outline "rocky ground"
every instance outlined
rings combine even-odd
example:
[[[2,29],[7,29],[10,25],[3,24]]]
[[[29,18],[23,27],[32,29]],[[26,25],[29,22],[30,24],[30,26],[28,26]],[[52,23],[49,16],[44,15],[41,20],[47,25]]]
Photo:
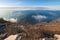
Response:
[[[10,36],[11,35],[13,35],[21,33],[22,35],[21,36],[21,40],[39,40],[41,38],[47,38],[45,37],[50,38],[54,38],[54,34],[60,34],[60,20],[59,22],[60,19],[49,22],[45,22],[34,24],[22,23],[19,24],[13,23],[8,22],[1,19],[0,20],[0,38],[1,40],[6,38]],[[4,21],[4,22],[3,23],[3,21]],[[3,34],[5,35],[2,35]]]

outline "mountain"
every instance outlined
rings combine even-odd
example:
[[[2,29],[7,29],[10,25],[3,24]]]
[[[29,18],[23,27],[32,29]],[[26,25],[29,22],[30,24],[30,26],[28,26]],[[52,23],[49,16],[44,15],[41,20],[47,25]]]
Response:
[[[35,24],[41,22],[48,22],[54,20],[58,18],[60,18],[60,10],[12,10],[14,11],[8,10],[10,11],[1,12],[0,18],[6,18],[11,19],[9,18],[16,19],[17,19],[17,23],[26,22],[31,24]]]
[[[27,40],[31,39],[35,40],[35,39],[39,40],[39,39],[44,37],[45,39],[45,37],[52,38],[53,38],[55,34],[60,34],[60,19],[58,19],[48,22],[44,22],[38,23],[31,25],[33,24],[26,23],[20,24],[10,23],[10,25],[7,24],[7,27],[4,25],[1,26],[0,24],[0,32],[3,34],[8,33],[3,37],[7,38],[5,36],[9,37],[7,36],[17,34],[21,33],[22,35],[20,36],[24,36],[22,38],[22,40],[28,39]],[[4,23],[7,23],[7,21],[6,21],[2,19],[0,19],[1,20],[3,20],[0,22]],[[43,18],[42,15],[40,18]],[[39,16],[37,17],[39,18]],[[34,15],[34,17],[35,17],[35,16]],[[44,17],[45,19],[45,16]],[[28,18],[29,18],[29,17],[28,16]],[[8,23],[9,23],[10,22],[8,22]],[[1,32],[1,30],[2,30],[2,31]]]
[[[60,11],[56,11],[48,10],[27,10],[23,11],[13,11],[14,14],[12,14],[13,18],[17,18],[17,22],[22,22],[23,21],[33,24],[41,22],[51,21],[60,17]]]

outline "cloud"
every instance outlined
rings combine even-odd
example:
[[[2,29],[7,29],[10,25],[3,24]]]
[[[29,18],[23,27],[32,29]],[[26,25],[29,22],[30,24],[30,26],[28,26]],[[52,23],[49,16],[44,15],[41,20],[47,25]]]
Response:
[[[40,22],[48,17],[44,16],[45,15],[34,15],[31,17],[35,18],[38,22]]]
[[[41,15],[33,15],[32,17],[36,19],[46,19],[48,17]]]
[[[10,21],[8,22],[16,23],[17,21],[17,19],[13,18],[2,18],[6,21]]]
[[[10,7],[12,6],[8,7],[8,5],[0,5],[0,11],[3,10],[1,11],[5,10],[3,11],[10,10],[60,10],[60,7],[59,9],[60,5],[59,7],[53,7],[49,6],[51,7],[47,6],[43,7],[44,6],[38,7],[33,7],[35,6],[31,7],[21,7],[23,6],[19,7]],[[18,3],[17,2],[17,4],[18,4]]]
[[[60,5],[53,5],[49,6],[45,6],[48,7],[48,10],[60,10]]]
[[[0,12],[2,10],[3,12],[3,10],[5,11],[8,10],[6,11],[11,10],[45,10],[49,8],[45,7],[0,7]],[[2,4],[2,6],[3,6],[3,5]]]
[[[50,15],[54,16],[58,16],[57,13],[53,12],[49,12]]]

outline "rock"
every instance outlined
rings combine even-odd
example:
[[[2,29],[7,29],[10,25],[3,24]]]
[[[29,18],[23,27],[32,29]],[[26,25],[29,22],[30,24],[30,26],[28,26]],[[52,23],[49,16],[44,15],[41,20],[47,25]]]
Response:
[[[0,39],[5,39],[7,37],[7,33],[3,34],[1,34],[0,37]]]

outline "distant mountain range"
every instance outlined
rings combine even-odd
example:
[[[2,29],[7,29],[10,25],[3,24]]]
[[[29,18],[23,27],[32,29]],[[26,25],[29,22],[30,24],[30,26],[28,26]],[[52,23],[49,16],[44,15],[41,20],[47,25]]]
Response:
[[[6,10],[4,11],[9,10],[49,10],[49,8],[47,7],[0,7],[0,10]]]

